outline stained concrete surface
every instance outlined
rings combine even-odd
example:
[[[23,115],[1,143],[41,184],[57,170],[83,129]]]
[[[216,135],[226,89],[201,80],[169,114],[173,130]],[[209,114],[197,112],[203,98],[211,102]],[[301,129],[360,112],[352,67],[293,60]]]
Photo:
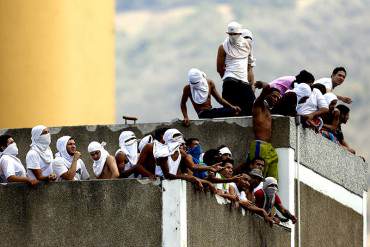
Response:
[[[301,238],[302,247],[356,247],[363,246],[363,216],[353,210],[322,194],[314,190],[305,184],[301,183],[301,234]]]
[[[162,219],[162,204],[160,187],[151,184],[143,185],[134,180],[127,179],[123,180],[114,180],[52,183],[40,185],[34,188],[21,184],[0,185],[0,246],[4,247],[25,246],[95,246],[99,247],[106,246],[160,246],[162,239],[161,223]]]
[[[291,234],[290,229],[276,225],[271,228],[262,218],[247,212],[245,216],[243,216],[240,209],[231,208],[230,205],[221,205],[217,203],[215,197],[209,193],[205,195],[205,193],[195,192],[190,187],[187,192],[187,197],[188,209],[187,207],[188,243],[188,247],[223,247],[228,246],[236,247],[240,246],[247,247],[285,247],[290,246],[290,238]]]

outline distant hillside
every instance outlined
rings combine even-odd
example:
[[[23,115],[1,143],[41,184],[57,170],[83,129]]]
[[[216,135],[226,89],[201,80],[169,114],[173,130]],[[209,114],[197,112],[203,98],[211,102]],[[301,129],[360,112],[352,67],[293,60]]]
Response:
[[[370,63],[370,47],[367,43],[370,39],[370,1],[360,0],[346,1],[342,0],[262,1],[253,0],[243,1],[182,1],[156,0],[128,1],[118,0],[116,25],[117,39],[117,120],[123,113],[138,116],[141,122],[170,120],[176,118],[182,118],[179,105],[182,88],[185,84],[187,71],[192,67],[197,67],[205,71],[209,77],[214,79],[221,92],[222,82],[217,73],[215,64],[217,47],[224,40],[227,23],[235,19],[252,30],[255,36],[254,51],[257,60],[256,79],[268,81],[283,75],[295,75],[303,68],[312,72],[318,78],[329,75],[335,66],[342,65],[348,69],[348,76],[344,84],[335,91],[339,94],[351,96],[353,100],[350,123],[345,128],[345,136],[358,152],[368,158],[370,157],[366,140],[370,128],[368,100],[369,84],[367,69]],[[190,106],[191,117],[196,117]]]

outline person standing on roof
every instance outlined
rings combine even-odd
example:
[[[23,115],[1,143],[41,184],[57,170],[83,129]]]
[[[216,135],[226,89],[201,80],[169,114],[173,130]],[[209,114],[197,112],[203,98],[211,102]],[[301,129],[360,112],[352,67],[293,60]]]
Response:
[[[254,78],[251,78],[247,75],[251,74],[255,61],[252,54],[251,42],[250,42],[242,36],[242,26],[236,22],[232,22],[228,24],[227,32],[228,36],[219,47],[217,57],[217,71],[223,80],[223,86],[222,97],[232,104],[240,107],[242,111],[241,111],[240,115],[244,116],[247,115],[251,115],[253,103],[255,99],[255,96],[253,90],[253,84]]]

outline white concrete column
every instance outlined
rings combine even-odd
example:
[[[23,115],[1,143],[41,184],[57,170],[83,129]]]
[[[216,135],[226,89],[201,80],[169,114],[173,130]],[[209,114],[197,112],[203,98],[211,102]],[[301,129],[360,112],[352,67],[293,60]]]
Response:
[[[162,247],[187,247],[187,210],[186,187],[186,181],[180,180],[163,180],[162,183]]]

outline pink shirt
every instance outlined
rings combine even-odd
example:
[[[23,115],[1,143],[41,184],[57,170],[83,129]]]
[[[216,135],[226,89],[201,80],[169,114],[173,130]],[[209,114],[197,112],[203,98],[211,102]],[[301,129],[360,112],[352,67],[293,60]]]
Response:
[[[282,76],[284,77],[280,77],[274,80],[269,83],[270,86],[279,90],[282,95],[289,89],[293,88],[291,87],[294,80],[296,80],[296,77],[294,76]]]

